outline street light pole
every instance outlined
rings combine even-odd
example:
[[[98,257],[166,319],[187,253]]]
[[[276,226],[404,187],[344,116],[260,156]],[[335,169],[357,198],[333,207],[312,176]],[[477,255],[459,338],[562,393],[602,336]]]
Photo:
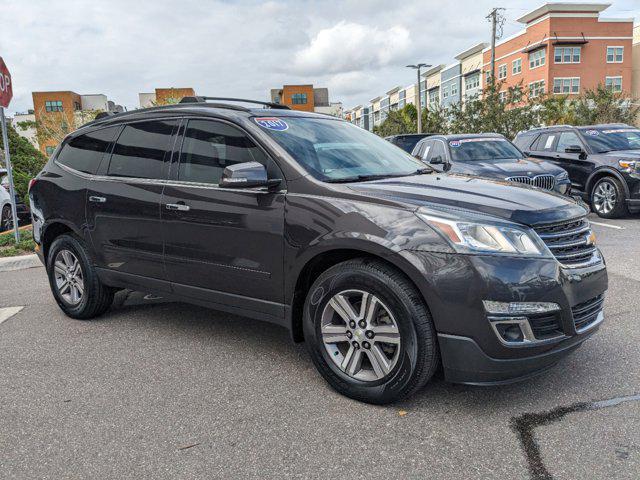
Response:
[[[417,121],[417,133],[422,133],[422,122],[421,90],[421,67],[430,67],[432,66],[427,64],[419,63],[415,65],[407,65],[408,68],[412,68],[417,70],[417,95],[416,99]]]

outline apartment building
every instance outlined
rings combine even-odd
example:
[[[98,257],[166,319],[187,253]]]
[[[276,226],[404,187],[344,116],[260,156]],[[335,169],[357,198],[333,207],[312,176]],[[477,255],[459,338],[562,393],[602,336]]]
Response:
[[[155,88],[154,92],[144,93],[138,93],[140,108],[147,108],[159,105],[178,104],[182,98],[188,96],[195,96],[196,94],[194,89],[190,87],[169,87],[167,88]]]
[[[35,148],[39,149],[39,147],[35,125],[35,115],[34,110],[29,110],[26,112],[16,112],[11,120],[11,124],[18,134],[29,141]]]
[[[45,92],[32,92],[34,119],[39,135],[39,149],[47,155],[51,154],[59,142],[61,136],[76,129],[83,124],[93,119],[98,111],[123,112],[123,107],[111,101],[103,94],[90,94],[82,95],[72,91],[47,91]],[[26,136],[26,133],[19,131],[21,135]]]
[[[495,77],[498,82],[503,82],[502,90],[505,95],[508,88],[519,85],[533,97],[546,93],[569,95],[577,95],[602,84],[615,91],[629,94],[635,98],[640,98],[640,26],[634,27],[632,18],[607,18],[600,15],[611,6],[605,3],[586,3],[550,2],[521,16],[517,20],[524,28],[515,34],[501,40],[496,45]],[[436,65],[423,73],[420,85],[421,105],[430,108],[436,105],[448,106],[481,94],[489,77],[491,51],[488,44],[483,42],[475,45],[455,56],[456,63],[449,65]],[[376,119],[380,123],[381,111],[376,115],[374,101],[371,101],[372,128]],[[412,97],[416,98],[417,84],[411,89]],[[391,89],[388,93],[392,105]],[[408,98],[410,93],[407,86],[406,93]]]
[[[548,3],[518,18],[518,22],[526,26],[523,30],[497,43],[496,48],[495,76],[497,80],[504,83],[504,89],[521,84],[533,96],[547,92],[556,94],[575,95],[603,84],[615,91],[631,92],[633,19],[603,18],[599,15],[611,4],[569,3]],[[483,67],[485,78],[489,75],[491,51],[486,47],[483,52]]]

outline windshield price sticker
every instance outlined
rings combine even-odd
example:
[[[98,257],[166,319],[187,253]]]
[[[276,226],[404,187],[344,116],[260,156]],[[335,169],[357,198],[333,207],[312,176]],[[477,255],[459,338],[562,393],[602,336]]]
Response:
[[[598,136],[600,132],[596,130],[589,130],[585,132],[588,133],[586,134],[593,136]]]
[[[624,133],[633,132],[635,133],[640,132],[640,130],[634,129],[617,129],[613,130],[606,130],[601,133],[607,134],[618,133]]]
[[[289,128],[288,124],[280,118],[274,117],[260,117],[254,119],[257,124],[262,127],[266,129],[277,131],[284,131]]]
[[[485,137],[481,138],[472,138],[457,140],[453,140],[448,143],[452,147],[459,147],[464,143],[484,142],[489,141],[503,141],[501,142],[507,141],[503,138],[498,138],[500,137],[492,138],[488,138]]]

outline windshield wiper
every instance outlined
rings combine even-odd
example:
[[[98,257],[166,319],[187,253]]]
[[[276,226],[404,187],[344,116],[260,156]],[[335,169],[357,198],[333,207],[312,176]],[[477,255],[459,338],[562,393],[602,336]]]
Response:
[[[352,176],[340,178],[332,179],[328,179],[324,181],[331,183],[349,183],[367,181],[378,180],[382,179],[391,178],[401,177],[431,173],[436,170],[431,169],[427,167],[428,168],[420,168],[415,171],[410,173],[386,174],[363,174]]]

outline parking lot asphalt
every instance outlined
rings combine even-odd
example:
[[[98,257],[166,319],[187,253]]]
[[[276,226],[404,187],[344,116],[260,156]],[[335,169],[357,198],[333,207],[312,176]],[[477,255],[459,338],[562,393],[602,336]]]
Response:
[[[137,478],[418,478],[605,478],[638,479],[640,475],[640,333],[638,326],[640,304],[640,216],[616,221],[593,218],[595,231],[608,263],[610,283],[605,309],[606,319],[599,333],[553,370],[521,383],[498,387],[454,386],[436,378],[414,397],[393,406],[378,407],[355,402],[332,391],[314,369],[303,345],[292,344],[285,329],[192,306],[169,302],[137,292],[121,292],[113,309],[98,320],[85,322],[65,318],[52,299],[43,267],[0,274],[0,478]],[[24,307],[17,313],[2,307]]]

